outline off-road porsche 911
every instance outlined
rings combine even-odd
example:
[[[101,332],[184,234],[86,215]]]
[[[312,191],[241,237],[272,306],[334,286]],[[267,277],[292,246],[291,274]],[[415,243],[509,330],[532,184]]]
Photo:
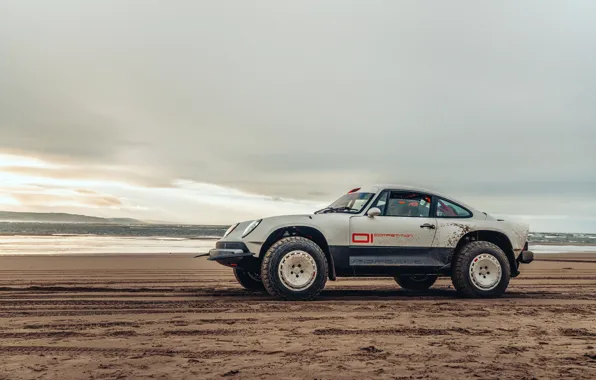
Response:
[[[400,287],[410,291],[424,291],[430,288],[439,277],[450,277],[455,289],[462,296],[484,298],[501,296],[506,290],[511,278],[520,275],[520,265],[532,262],[535,254],[528,250],[528,225],[498,219],[450,197],[428,190],[398,185],[375,185],[351,190],[325,208],[311,214],[278,216],[243,222],[231,226],[208,254],[208,259],[232,268],[236,279],[245,289],[264,290],[272,296],[290,300],[309,300],[315,298],[324,288],[327,280],[333,281],[340,277],[393,277]]]

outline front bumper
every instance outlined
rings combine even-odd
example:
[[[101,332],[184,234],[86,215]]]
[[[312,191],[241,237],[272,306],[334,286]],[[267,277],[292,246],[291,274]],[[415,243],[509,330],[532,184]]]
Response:
[[[238,242],[217,242],[215,248],[210,250],[207,260],[214,261],[222,265],[235,268],[242,268],[252,270],[258,269],[258,259],[249,250],[244,243]]]
[[[216,261],[220,260],[235,259],[240,259],[244,257],[252,256],[252,253],[248,252],[244,252],[243,250],[239,249],[222,249],[214,248],[209,251],[209,255],[208,260]]]

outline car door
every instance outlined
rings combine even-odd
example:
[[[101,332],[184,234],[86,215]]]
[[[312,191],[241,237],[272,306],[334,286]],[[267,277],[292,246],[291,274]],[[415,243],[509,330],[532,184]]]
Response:
[[[381,214],[373,217],[362,215],[355,216],[350,219],[350,266],[436,266],[430,253],[435,236],[437,223],[435,218],[431,217],[431,196],[416,191],[384,190],[370,207],[376,207],[381,210]]]

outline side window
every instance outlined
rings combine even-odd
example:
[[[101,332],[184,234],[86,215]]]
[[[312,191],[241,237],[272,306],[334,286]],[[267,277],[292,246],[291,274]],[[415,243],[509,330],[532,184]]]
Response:
[[[444,199],[438,197],[437,201],[436,216],[443,218],[461,218],[470,217],[473,215],[469,211],[458,205]]]
[[[387,201],[385,213],[383,215],[387,216],[408,217],[430,217],[430,210],[431,200],[430,196],[424,194],[413,192],[392,191]]]

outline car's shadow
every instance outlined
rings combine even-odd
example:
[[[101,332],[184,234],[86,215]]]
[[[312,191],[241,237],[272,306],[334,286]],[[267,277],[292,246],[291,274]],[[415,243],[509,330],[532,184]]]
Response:
[[[325,289],[316,299],[329,301],[334,300],[411,300],[427,300],[450,299],[467,300],[454,289],[430,289],[426,291],[410,291],[402,289],[370,289]],[[494,300],[519,299],[554,298],[560,298],[562,293],[537,291],[538,292],[521,292],[509,291],[499,297],[491,299]]]
[[[404,300],[418,300],[422,301],[426,300],[430,301],[435,300],[467,300],[453,289],[430,289],[426,291],[410,291],[402,289],[340,289],[335,288],[323,290],[313,301],[345,301]],[[215,291],[209,295],[215,297],[224,297],[239,298],[242,300],[266,301],[265,300],[273,301],[278,299],[270,297],[267,293],[237,289],[227,288]],[[500,297],[491,299],[474,299],[477,301],[488,301],[514,299],[531,299],[560,298],[564,296],[562,293],[537,291],[533,292],[522,292],[508,291]],[[204,293],[201,295],[208,295]]]
[[[341,299],[345,300],[349,299],[364,300],[364,299],[369,300],[380,299],[384,300],[391,299],[412,299],[453,298],[457,298],[459,297],[456,291],[447,289],[430,289],[426,291],[419,291],[417,292],[400,289],[324,289],[317,298],[326,300]]]

